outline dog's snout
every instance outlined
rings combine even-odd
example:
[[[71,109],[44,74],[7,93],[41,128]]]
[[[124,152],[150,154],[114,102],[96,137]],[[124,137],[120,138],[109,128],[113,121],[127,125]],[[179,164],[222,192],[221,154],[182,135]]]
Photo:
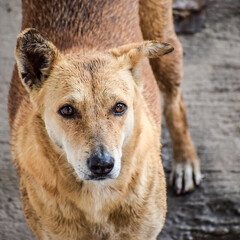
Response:
[[[111,156],[107,151],[103,150],[92,154],[88,159],[87,162],[89,168],[92,173],[96,175],[105,175],[109,173],[110,173],[114,166],[114,160]]]

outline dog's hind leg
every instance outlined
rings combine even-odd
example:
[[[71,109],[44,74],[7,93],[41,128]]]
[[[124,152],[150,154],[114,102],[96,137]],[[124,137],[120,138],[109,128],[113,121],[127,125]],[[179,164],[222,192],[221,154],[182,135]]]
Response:
[[[193,190],[195,185],[199,185],[201,180],[200,165],[187,125],[186,113],[182,98],[180,87],[182,76],[182,47],[174,31],[172,12],[172,1],[168,0],[140,0],[139,6],[140,24],[144,39],[147,40],[158,40],[164,42],[171,43],[175,50],[172,53],[157,59],[151,59],[150,63],[164,99],[164,113],[171,138],[173,147],[173,158],[174,158],[172,171],[170,179],[170,183],[174,186],[177,194],[183,193]]]

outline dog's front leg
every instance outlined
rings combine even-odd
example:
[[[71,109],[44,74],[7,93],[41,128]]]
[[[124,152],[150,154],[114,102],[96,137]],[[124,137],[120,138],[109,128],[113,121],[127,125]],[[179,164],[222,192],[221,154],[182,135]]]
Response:
[[[151,59],[150,63],[159,86],[164,98],[164,113],[172,141],[173,149],[173,155],[174,159],[170,182],[175,188],[177,194],[183,193],[193,190],[195,185],[199,185],[201,180],[200,165],[187,125],[186,113],[182,98],[180,87],[182,76],[182,47],[174,31],[172,15],[172,1],[158,0],[154,0],[150,1],[146,0],[140,0],[139,9],[140,19],[140,23],[144,39],[148,40],[152,39],[170,43],[175,49],[173,53],[157,59]]]

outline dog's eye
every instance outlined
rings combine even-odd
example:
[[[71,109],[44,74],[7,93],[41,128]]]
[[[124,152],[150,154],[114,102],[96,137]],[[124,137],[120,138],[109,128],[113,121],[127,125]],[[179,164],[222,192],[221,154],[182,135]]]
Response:
[[[118,103],[114,106],[113,111],[114,115],[122,115],[126,112],[127,108],[128,107],[124,104],[122,103]]]
[[[61,107],[58,112],[59,112],[60,115],[66,118],[70,118],[74,117],[75,111],[73,107],[69,105],[64,105],[66,106]]]

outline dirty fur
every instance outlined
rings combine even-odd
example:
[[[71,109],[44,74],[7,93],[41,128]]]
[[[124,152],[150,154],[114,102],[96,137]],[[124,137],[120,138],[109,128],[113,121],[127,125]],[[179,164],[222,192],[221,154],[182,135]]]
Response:
[[[160,140],[161,130],[160,99],[157,83],[163,91],[165,103],[164,109],[174,146],[178,144],[178,148],[174,147],[175,164],[182,163],[190,164],[194,168],[194,163],[198,161],[187,127],[184,107],[179,88],[181,77],[181,48],[173,30],[170,1],[102,1],[46,1],[24,0],[22,4],[23,10],[22,31],[17,40],[16,53],[17,65],[14,70],[9,95],[9,121],[11,129],[12,153],[20,179],[20,187],[24,212],[28,223],[35,236],[40,239],[155,239],[163,226],[166,212],[166,185],[160,157]],[[92,153],[103,147],[116,159],[110,178],[100,181],[91,181],[89,170],[86,166],[86,161]],[[63,118],[59,113],[59,109],[66,105],[71,105],[75,111],[72,119]],[[126,113],[117,117],[112,112],[117,102],[127,105]],[[151,13],[155,11],[156,7],[160,9],[161,15],[152,20]],[[157,82],[154,78],[149,64],[144,57],[150,58],[156,62],[151,62]],[[149,23],[156,20],[160,23],[149,26]],[[173,50],[172,44],[175,49],[173,53],[163,56]],[[143,42],[143,37],[147,40],[156,40]],[[182,138],[185,144],[179,144]],[[191,185],[187,190],[193,189]]]

